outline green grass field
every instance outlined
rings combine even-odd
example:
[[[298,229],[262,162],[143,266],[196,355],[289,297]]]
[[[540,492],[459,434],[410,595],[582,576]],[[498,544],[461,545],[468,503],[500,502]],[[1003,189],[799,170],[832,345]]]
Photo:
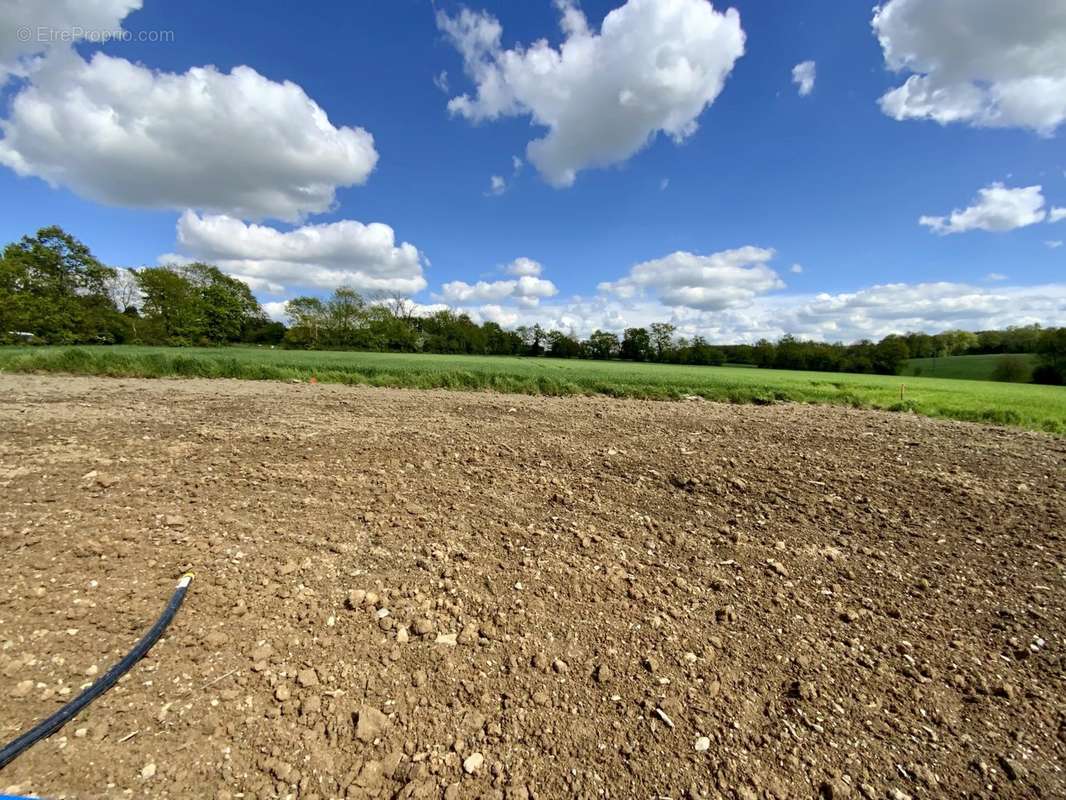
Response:
[[[0,372],[54,372],[122,377],[195,377],[306,381],[313,377],[322,382],[395,387],[482,390],[552,395],[599,394],[620,397],[675,399],[694,394],[709,400],[737,403],[808,402],[914,412],[930,416],[1011,425],[1061,434],[1066,433],[1066,389],[1061,387],[938,378],[882,376],[755,369],[739,367],[704,367],[510,357],[270,350],[256,347],[182,348],[123,346],[83,346],[75,347],[0,347]],[[904,399],[900,400],[900,385],[906,384]]]
[[[969,355],[934,358],[920,358],[907,360],[903,370],[903,375],[975,380],[993,380],[996,369],[1005,360],[1018,363],[1021,367],[1020,371],[1024,376],[1024,382],[1029,380],[1033,369],[1037,363],[1037,357],[1033,354],[995,354],[993,355]]]

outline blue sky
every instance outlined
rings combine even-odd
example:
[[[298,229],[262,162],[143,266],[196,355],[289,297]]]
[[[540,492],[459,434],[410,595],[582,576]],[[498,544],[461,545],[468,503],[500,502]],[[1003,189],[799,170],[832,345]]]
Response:
[[[1066,323],[1065,221],[1051,222],[1065,205],[1066,15],[1053,0],[1033,0],[1019,24],[1003,25],[991,0],[895,0],[882,6],[878,41],[868,4],[835,2],[710,4],[703,0],[583,2],[587,31],[567,35],[559,25],[567,8],[548,2],[467,4],[445,2],[319,3],[304,9],[249,2],[168,4],[152,0],[108,0],[96,18],[61,0],[45,16],[7,0],[0,2],[0,64],[7,68],[0,153],[0,235],[8,242],[47,224],[61,224],[112,266],[154,265],[161,259],[205,258],[249,279],[272,314],[295,294],[323,294],[339,283],[411,294],[425,308],[447,305],[509,325],[538,322],[583,332],[670,319],[684,332],[734,342],[785,333],[846,340],[907,329]],[[509,74],[502,65],[541,38],[553,49],[580,36],[600,42],[590,64],[544,76],[523,62]],[[40,27],[62,30],[125,29],[129,41],[41,44]],[[489,78],[503,81],[508,96],[464,113],[450,99],[477,91]],[[615,60],[600,23],[614,10],[634,49]],[[547,133],[555,113],[561,142],[537,165],[526,147]],[[629,125],[648,144],[620,157],[606,142]],[[663,63],[664,53],[684,70],[648,90],[647,64]],[[931,99],[916,93],[878,102],[911,77],[941,91]],[[814,90],[801,97],[791,71],[805,60],[815,62]],[[632,84],[636,100],[656,108],[638,122],[617,107]],[[464,61],[461,50],[495,25],[503,32]],[[647,33],[672,14],[690,36]],[[189,90],[189,69],[217,67],[204,86]],[[537,263],[523,278],[506,269],[520,257]],[[118,126],[120,135],[78,121],[101,116]],[[572,184],[560,186],[560,167],[578,164]],[[390,226],[396,241],[383,244],[372,222]],[[166,31],[170,41],[137,41],[142,32]],[[256,71],[256,80],[227,80],[241,66]],[[314,106],[329,117],[325,135],[315,125]],[[14,44],[24,25],[34,30],[34,42]],[[177,188],[200,164],[206,173]],[[1011,64],[996,53],[1021,53]]]

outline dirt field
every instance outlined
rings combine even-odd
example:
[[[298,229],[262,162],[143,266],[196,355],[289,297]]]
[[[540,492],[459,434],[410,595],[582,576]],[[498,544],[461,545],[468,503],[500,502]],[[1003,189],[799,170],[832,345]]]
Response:
[[[256,382],[152,381],[0,376],[0,739],[6,741],[72,696],[125,652],[160,612],[182,570],[196,570],[192,591],[167,636],[123,682],[60,732],[0,772],[0,789],[58,797],[557,798],[1066,797],[1066,441],[1038,434],[827,407],[763,407],[379,390]]]

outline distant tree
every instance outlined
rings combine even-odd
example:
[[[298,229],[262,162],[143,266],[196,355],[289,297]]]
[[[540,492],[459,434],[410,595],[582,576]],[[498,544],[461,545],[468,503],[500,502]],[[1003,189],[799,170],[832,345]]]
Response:
[[[325,305],[320,298],[310,296],[300,296],[287,301],[285,308],[285,313],[292,323],[285,336],[286,344],[299,347],[314,349],[318,347],[320,343],[323,329],[327,326],[327,314]]]
[[[201,338],[204,327],[204,312],[199,290],[188,277],[169,267],[152,267],[136,270],[135,277],[142,296],[142,315],[156,327],[163,341],[170,344],[190,344]]]
[[[1030,377],[1030,373],[1023,362],[1018,358],[1005,354],[997,360],[995,367],[992,373],[992,380],[1006,382],[1015,382],[1022,383],[1027,381]]]
[[[258,302],[246,283],[223,273],[215,266],[197,262],[178,268],[178,272],[188,279],[198,291],[202,328],[199,335],[211,342],[220,343],[240,341],[249,328],[262,322],[265,316]]]
[[[669,323],[658,322],[650,324],[650,340],[654,349],[656,360],[661,361],[665,360],[672,346],[674,333],[676,332],[676,326]]]
[[[589,337],[586,344],[587,351],[590,356],[595,359],[609,359],[617,357],[620,351],[621,345],[617,334],[607,332],[600,330],[596,330]]]
[[[581,346],[579,342],[575,337],[556,330],[552,330],[547,334],[546,339],[548,344],[547,353],[549,356],[559,358],[575,358],[581,356]]]
[[[630,328],[625,330],[619,353],[623,359],[635,361],[643,361],[648,360],[653,351],[649,332],[644,328]]]
[[[909,349],[903,337],[891,335],[881,340],[873,349],[873,359],[874,371],[880,374],[897,374],[905,361],[910,357]]]
[[[1033,370],[1032,380],[1036,383],[1059,385],[1066,383],[1066,328],[1057,328],[1042,331],[1036,345],[1036,350],[1041,363]]]

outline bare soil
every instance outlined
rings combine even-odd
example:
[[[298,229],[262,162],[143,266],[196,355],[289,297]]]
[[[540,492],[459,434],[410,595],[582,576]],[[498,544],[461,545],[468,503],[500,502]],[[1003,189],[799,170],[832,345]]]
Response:
[[[182,571],[196,570],[190,595],[164,640],[115,688],[57,734],[0,771],[0,789],[58,797],[557,798],[1065,797],[1066,777],[1066,441],[1039,434],[893,414],[793,405],[762,407],[363,389],[259,382],[153,381],[0,375],[0,739],[5,741],[61,705],[123,655],[160,612]]]

